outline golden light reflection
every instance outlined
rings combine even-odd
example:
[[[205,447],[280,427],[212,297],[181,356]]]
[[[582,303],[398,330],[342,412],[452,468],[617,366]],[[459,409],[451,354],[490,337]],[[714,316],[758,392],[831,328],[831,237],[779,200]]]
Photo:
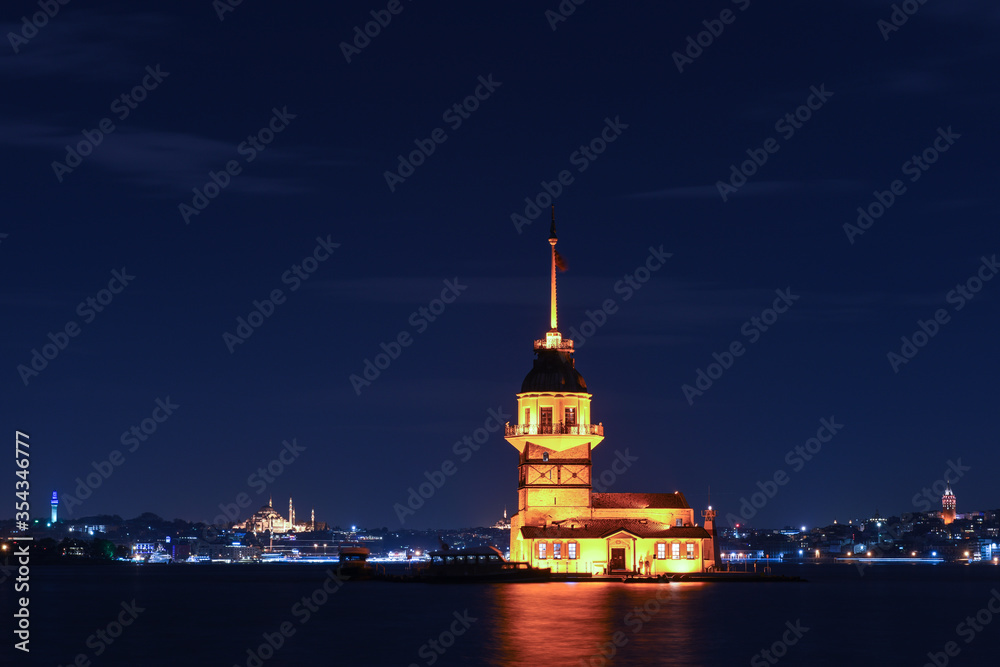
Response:
[[[657,664],[655,656],[668,652],[680,664],[698,664],[701,655],[697,641],[698,633],[692,625],[699,614],[691,614],[693,606],[704,606],[704,583],[626,584],[600,582],[554,583],[493,586],[494,618],[490,649],[485,652],[493,665],[587,665],[624,664]]]

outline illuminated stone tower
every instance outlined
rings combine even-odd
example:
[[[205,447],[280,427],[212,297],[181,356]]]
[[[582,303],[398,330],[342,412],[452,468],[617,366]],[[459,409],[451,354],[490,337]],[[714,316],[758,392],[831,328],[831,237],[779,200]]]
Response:
[[[942,498],[942,511],[941,515],[944,523],[946,525],[953,523],[955,519],[956,515],[957,500],[949,484],[947,484],[945,492]]]
[[[57,521],[57,517],[58,499],[57,492],[53,491],[52,497],[50,502],[51,514],[51,523],[56,525]]]
[[[534,341],[534,366],[524,379],[518,394],[517,424],[507,424],[504,438],[519,451],[518,513],[511,518],[511,550],[513,554],[523,526],[544,527],[570,518],[591,515],[591,449],[603,441],[603,425],[591,423],[591,397],[583,377],[575,368],[573,341],[561,337],[557,320],[556,271],[563,263],[555,248],[557,240],[553,210],[549,241],[551,248],[551,298],[550,327],[544,339]]]

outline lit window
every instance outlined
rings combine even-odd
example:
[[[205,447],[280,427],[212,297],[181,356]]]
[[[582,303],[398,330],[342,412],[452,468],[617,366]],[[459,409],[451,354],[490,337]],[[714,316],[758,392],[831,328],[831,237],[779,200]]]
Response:
[[[680,544],[676,542],[671,544],[671,559],[680,559]]]
[[[666,544],[662,542],[656,543],[656,559],[666,559]]]
[[[552,407],[542,407],[540,414],[540,427],[539,434],[553,434],[553,422]]]
[[[539,559],[547,559],[547,542],[538,542],[538,555]]]
[[[577,559],[577,542],[568,542],[568,559]]]
[[[576,408],[566,407],[564,413],[564,421],[567,426],[575,426],[577,422],[576,419]]]
[[[561,550],[562,542],[555,542],[553,545],[553,559],[561,559]]]
[[[692,543],[687,543],[686,546],[687,559],[695,559],[695,545]]]

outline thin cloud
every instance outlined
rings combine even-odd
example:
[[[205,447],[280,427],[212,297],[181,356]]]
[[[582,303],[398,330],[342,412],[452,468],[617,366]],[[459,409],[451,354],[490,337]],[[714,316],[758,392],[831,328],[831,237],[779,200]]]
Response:
[[[88,10],[78,10],[60,5],[60,12],[49,20],[26,44],[18,43],[16,54],[8,36],[9,32],[21,36],[22,23],[0,23],[0,32],[7,44],[0,48],[0,78],[15,79],[61,76],[69,76],[79,80],[118,80],[132,73],[134,66],[128,56],[144,44],[174,30],[177,19],[165,15],[150,13],[111,15]]]
[[[750,182],[739,188],[738,193],[729,195],[734,198],[741,196],[759,196],[797,194],[813,194],[819,192],[845,192],[852,191],[865,185],[856,181],[831,179],[807,181],[772,181]],[[717,198],[721,199],[718,188],[714,185],[705,185],[701,186],[682,186],[628,194],[624,198],[633,199],[696,199]]]

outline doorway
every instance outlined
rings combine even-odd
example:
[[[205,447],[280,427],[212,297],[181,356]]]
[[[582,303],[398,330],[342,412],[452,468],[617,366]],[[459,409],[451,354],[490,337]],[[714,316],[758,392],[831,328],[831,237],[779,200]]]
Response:
[[[620,570],[626,570],[625,555],[626,550],[623,548],[611,548],[611,556],[609,566],[610,571]]]

